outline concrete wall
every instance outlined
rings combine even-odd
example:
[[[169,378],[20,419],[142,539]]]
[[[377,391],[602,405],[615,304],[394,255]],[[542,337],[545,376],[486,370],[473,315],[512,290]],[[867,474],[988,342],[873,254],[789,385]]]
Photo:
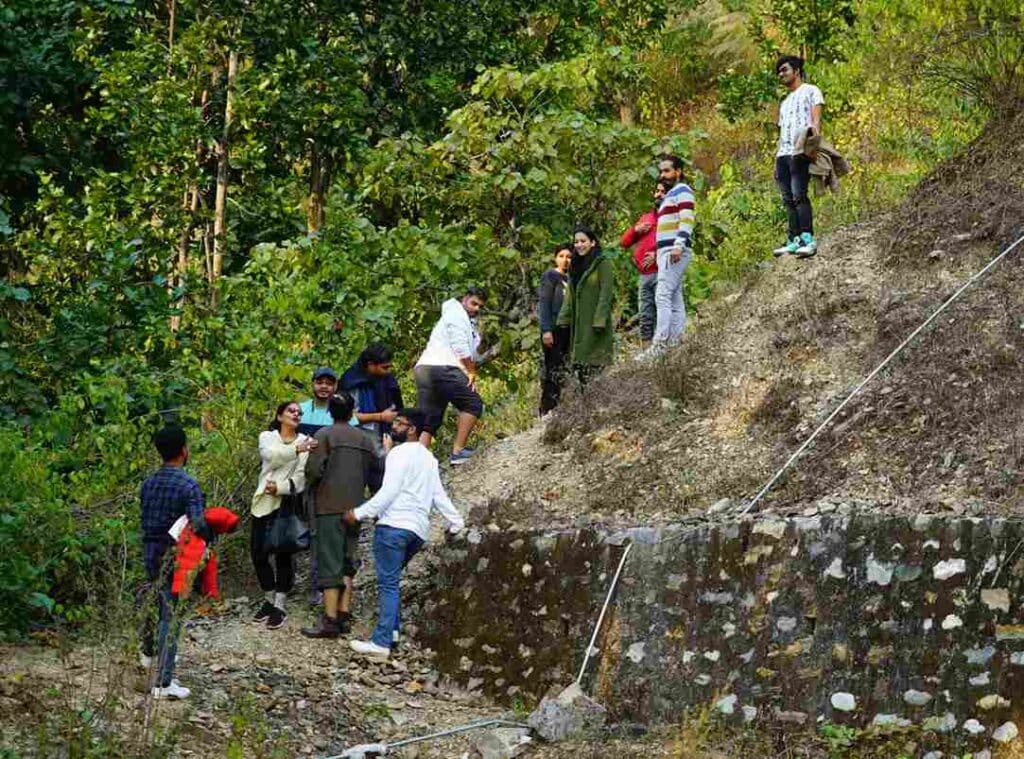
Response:
[[[685,707],[711,704],[736,720],[769,719],[812,727],[818,718],[851,725],[917,724],[935,733],[936,744],[977,750],[1024,727],[1024,627],[1019,603],[1024,573],[1024,523],[1000,519],[882,517],[835,512],[784,520],[750,520],[689,528],[638,529],[610,536],[587,530],[556,534],[511,534],[475,528],[466,542],[443,550],[434,592],[425,603],[420,636],[438,652],[440,670],[461,684],[506,699],[520,693],[539,698],[550,686],[572,681],[626,539],[634,544],[584,685],[621,721],[676,722]]]

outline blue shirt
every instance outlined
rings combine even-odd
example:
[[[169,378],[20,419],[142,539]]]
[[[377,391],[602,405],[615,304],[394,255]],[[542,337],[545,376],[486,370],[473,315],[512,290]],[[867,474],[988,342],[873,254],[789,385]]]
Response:
[[[144,481],[140,489],[141,523],[144,545],[144,560],[148,569],[154,569],[166,548],[173,542],[168,530],[183,515],[187,515],[192,528],[196,533],[209,539],[204,513],[205,500],[197,481],[179,467],[165,465]]]
[[[187,515],[194,529],[197,524],[205,525],[204,513],[205,499],[197,482],[181,468],[165,465],[142,483],[140,494],[141,506],[141,523],[143,535],[150,538],[163,537],[174,523],[183,515]]]
[[[310,399],[299,404],[302,412],[302,420],[298,428],[298,432],[308,435],[313,436],[322,428],[331,426],[334,422],[329,412],[328,406],[321,408],[315,407],[314,399]],[[359,425],[354,413],[350,425],[355,426]]]

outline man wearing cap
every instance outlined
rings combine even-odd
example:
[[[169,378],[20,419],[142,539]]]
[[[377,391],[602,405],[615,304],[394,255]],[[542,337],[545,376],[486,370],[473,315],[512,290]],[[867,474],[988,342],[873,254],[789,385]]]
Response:
[[[329,427],[334,423],[329,411],[330,400],[337,390],[337,375],[330,367],[319,367],[314,371],[312,381],[313,397],[299,404],[302,415],[298,429],[299,433],[314,437],[319,430]],[[318,570],[315,552],[310,555],[310,605],[317,606],[322,603],[323,594],[318,586]],[[315,507],[310,506],[310,513],[315,513]]]
[[[329,412],[329,403],[331,396],[337,391],[337,375],[330,367],[319,367],[314,372],[312,381],[313,397],[301,403],[302,421],[298,427],[298,432],[305,435],[314,436],[321,428],[330,426],[333,422]]]

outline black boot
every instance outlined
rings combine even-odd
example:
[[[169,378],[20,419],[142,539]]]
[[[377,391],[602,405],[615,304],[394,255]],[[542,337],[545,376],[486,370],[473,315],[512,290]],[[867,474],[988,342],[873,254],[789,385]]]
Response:
[[[316,626],[302,629],[301,634],[306,637],[313,638],[337,638],[340,634],[338,620],[324,615]]]

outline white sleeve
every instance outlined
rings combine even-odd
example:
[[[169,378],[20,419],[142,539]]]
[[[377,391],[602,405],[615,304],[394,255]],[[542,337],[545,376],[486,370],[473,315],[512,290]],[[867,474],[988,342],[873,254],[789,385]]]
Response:
[[[355,518],[360,521],[375,518],[391,504],[401,491],[405,462],[405,457],[398,454],[397,448],[388,455],[385,465],[385,470],[381,488],[373,497],[354,510]]]
[[[446,342],[458,358],[472,358],[474,351],[472,343],[472,327],[468,315],[458,301],[446,303],[442,313],[442,321]]]
[[[811,85],[810,93],[812,106],[823,105],[824,101],[823,95],[821,91],[818,87]]]
[[[434,463],[433,470],[433,477],[434,483],[432,504],[442,515],[449,525],[449,529],[452,533],[456,533],[460,531],[464,528],[464,520],[462,516],[454,506],[446,492],[440,479],[438,466]]]

